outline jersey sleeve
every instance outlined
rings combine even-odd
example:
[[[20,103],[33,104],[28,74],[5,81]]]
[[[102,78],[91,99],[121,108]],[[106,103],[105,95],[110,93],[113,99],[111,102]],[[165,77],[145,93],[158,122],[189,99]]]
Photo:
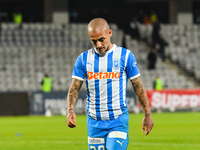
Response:
[[[84,81],[85,77],[84,67],[82,57],[83,59],[82,55],[83,54],[79,55],[79,56],[76,61],[73,69],[72,78],[74,78]]]
[[[132,52],[130,51],[127,61],[126,72],[129,79],[131,80],[140,76],[140,74],[137,63],[136,59]]]

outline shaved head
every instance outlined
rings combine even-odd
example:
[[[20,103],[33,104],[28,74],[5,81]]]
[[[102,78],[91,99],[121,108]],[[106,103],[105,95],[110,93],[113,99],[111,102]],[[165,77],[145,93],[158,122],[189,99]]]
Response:
[[[108,31],[109,30],[109,26],[106,20],[102,18],[96,18],[92,20],[91,20],[88,25],[88,32],[93,32],[94,33],[104,30],[104,31]]]
[[[92,43],[96,49],[99,53],[103,53],[107,51],[113,47],[113,45],[110,40],[110,39],[112,35],[112,30],[110,29],[108,24],[106,20],[102,18],[96,18],[92,20],[91,20],[88,25],[88,34]]]

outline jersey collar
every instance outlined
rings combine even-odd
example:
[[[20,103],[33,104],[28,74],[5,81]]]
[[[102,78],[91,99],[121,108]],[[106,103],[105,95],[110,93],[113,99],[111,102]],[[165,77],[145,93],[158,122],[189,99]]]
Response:
[[[113,44],[113,47],[109,50],[103,53],[99,53],[94,46],[94,48],[92,48],[96,51],[95,52],[101,55],[105,55],[106,53],[110,53],[111,52],[116,48],[116,44]]]

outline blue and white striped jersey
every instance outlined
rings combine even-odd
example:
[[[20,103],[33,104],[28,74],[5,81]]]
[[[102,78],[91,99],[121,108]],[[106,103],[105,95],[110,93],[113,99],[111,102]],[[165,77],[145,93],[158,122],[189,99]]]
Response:
[[[98,51],[94,48],[91,49],[80,54],[75,63],[73,70],[72,77],[83,81],[86,80],[87,92],[87,112],[93,119],[98,120],[111,120],[128,111],[126,97],[126,91],[128,78],[132,79],[136,78],[140,76],[140,74],[135,57],[131,51],[121,47],[115,45],[108,51],[103,54],[98,53]]]

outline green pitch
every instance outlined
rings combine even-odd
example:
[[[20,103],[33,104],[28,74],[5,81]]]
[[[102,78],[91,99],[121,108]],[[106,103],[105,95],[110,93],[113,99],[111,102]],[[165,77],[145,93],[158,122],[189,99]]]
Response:
[[[0,150],[87,150],[86,115],[77,115],[77,127],[73,129],[68,128],[65,121],[65,117],[61,116],[54,116],[49,118],[42,116],[31,116],[9,117],[0,117]],[[128,150],[142,150],[146,149],[153,150],[196,150],[200,149],[200,112],[188,112],[186,113],[160,113],[162,114],[153,113],[155,125],[151,133],[146,137],[142,131],[142,127],[141,122],[142,122],[143,114],[130,114],[130,133],[129,131],[130,138],[129,143]]]

